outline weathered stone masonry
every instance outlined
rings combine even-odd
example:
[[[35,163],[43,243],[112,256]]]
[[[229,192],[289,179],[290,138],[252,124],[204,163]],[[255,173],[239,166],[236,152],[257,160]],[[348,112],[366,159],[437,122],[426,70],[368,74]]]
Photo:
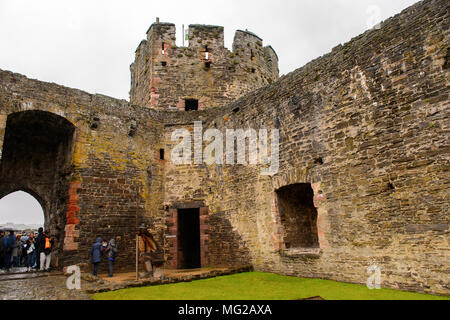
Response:
[[[276,53],[267,47],[257,51],[259,38],[248,32],[237,32],[235,44],[242,49],[235,64],[230,52],[223,48],[223,30],[212,26],[190,26],[190,48],[174,48],[174,25],[153,24],[146,40],[139,46],[132,70],[131,103],[34,80],[6,71],[0,71],[0,148],[2,152],[0,178],[0,198],[16,190],[25,190],[36,196],[45,210],[46,224],[57,237],[59,266],[88,261],[88,247],[98,235],[106,238],[121,236],[118,266],[131,269],[134,261],[134,235],[136,224],[145,221],[152,226],[156,237],[165,249],[168,267],[176,267],[178,262],[178,209],[200,208],[200,236],[201,266],[252,263],[255,269],[292,275],[362,283],[367,280],[366,267],[375,263],[382,268],[382,286],[416,291],[449,294],[449,161],[448,135],[449,131],[449,27],[448,4],[443,0],[430,0],[418,3],[383,23],[380,30],[370,30],[277,81]],[[259,166],[218,166],[196,165],[175,166],[169,158],[172,148],[171,133],[177,128],[193,129],[193,121],[202,120],[204,128],[280,128],[280,170],[275,176],[261,176]],[[184,99],[198,99],[199,111],[184,112]],[[213,63],[207,68],[205,64],[205,45]],[[241,91],[237,90],[244,81],[249,84]],[[22,154],[10,145],[20,145]],[[302,195],[296,203],[295,191]]]

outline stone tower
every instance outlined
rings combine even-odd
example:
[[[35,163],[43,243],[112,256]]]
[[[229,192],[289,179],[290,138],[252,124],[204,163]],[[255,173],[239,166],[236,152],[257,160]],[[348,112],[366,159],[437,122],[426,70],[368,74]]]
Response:
[[[132,104],[164,110],[202,110],[228,104],[245,94],[277,80],[279,75],[277,55],[271,46],[264,47],[262,39],[250,32],[238,30],[235,35],[232,52],[224,47],[224,28],[220,26],[200,25],[190,25],[188,30],[189,38],[189,47],[176,47],[176,29],[174,24],[157,22],[151,25],[147,33],[147,40],[143,40],[137,48],[134,62],[131,66],[131,83],[130,100]]]

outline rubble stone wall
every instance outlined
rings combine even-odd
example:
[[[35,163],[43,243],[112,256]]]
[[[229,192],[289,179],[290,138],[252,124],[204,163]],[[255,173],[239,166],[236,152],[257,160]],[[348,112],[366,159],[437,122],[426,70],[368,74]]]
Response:
[[[383,23],[380,30],[370,30],[264,88],[249,94],[230,105],[215,121],[218,128],[280,128],[280,171],[272,177],[262,176],[256,166],[218,166],[211,169],[209,205],[212,213],[221,213],[243,239],[242,246],[247,248],[255,269],[298,276],[324,278],[350,282],[365,283],[368,278],[367,267],[374,264],[382,269],[382,286],[409,290],[449,294],[449,216],[448,212],[449,124],[449,27],[448,4],[444,1],[424,1],[416,4]],[[289,250],[284,247],[276,190],[296,183],[310,183],[314,191],[314,202],[318,212],[318,234],[320,250]]]
[[[0,71],[0,117],[2,124],[0,139],[2,146],[9,116],[32,110],[44,111],[69,122],[74,126],[73,136],[68,167],[60,167],[55,171],[49,163],[43,161],[38,169],[25,160],[19,163],[22,167],[13,169],[19,174],[28,168],[33,167],[37,175],[31,175],[36,180],[46,178],[45,174],[51,169],[54,174],[54,183],[38,190],[33,190],[34,184],[24,190],[30,193],[39,199],[45,199],[48,205],[44,207],[47,225],[56,239],[55,263],[60,266],[89,261],[89,249],[99,235],[106,240],[118,237],[119,252],[117,268],[130,268],[134,261],[134,253],[136,224],[141,222],[158,223],[157,219],[151,219],[160,205],[159,199],[151,197],[150,188],[158,189],[161,182],[161,166],[159,162],[159,134],[162,130],[158,116],[151,110],[131,106],[128,102],[99,95],[95,95],[53,84],[29,79],[21,75],[6,71]],[[1,197],[24,187],[18,184],[31,180],[20,176],[17,186],[11,186],[6,178],[10,173],[5,161],[2,165],[2,178],[0,182]],[[16,136],[21,136],[31,144],[36,143],[37,136],[26,136],[27,133],[17,132]],[[39,129],[45,132],[50,128]],[[54,142],[59,139],[55,135]]]
[[[0,69],[0,147],[4,146],[9,116],[24,111],[37,110],[49,112],[65,119],[74,125],[70,171],[64,165],[56,168],[53,184],[45,197],[57,211],[46,213],[51,231],[56,234],[59,266],[89,261],[89,248],[97,236],[105,238],[120,237],[117,268],[134,268],[136,224],[147,222],[154,231],[155,237],[164,247],[169,267],[173,263],[176,208],[201,207],[202,263],[216,266],[252,263],[256,270],[361,283],[368,279],[367,267],[375,264],[382,269],[382,286],[416,291],[449,294],[449,222],[448,218],[449,118],[449,28],[448,5],[444,0],[421,1],[381,24],[381,29],[370,30],[271,84],[278,74],[273,49],[261,47],[256,36],[246,31],[237,31],[232,56],[223,46],[223,29],[211,26],[191,26],[189,48],[175,48],[174,25],[154,23],[138,50],[132,73],[131,103],[39,81]],[[204,129],[280,129],[280,168],[274,176],[261,175],[261,165],[211,165],[199,164],[173,165],[171,152],[176,144],[171,138],[174,129],[193,130],[194,121],[202,121]],[[313,191],[313,200],[317,213],[317,236],[320,248],[292,248],[286,245],[276,190],[295,184],[309,184]],[[200,111],[183,112],[182,98],[200,99]],[[203,70],[205,44],[213,60],[211,70]],[[0,197],[14,191],[1,179]],[[234,71],[228,69],[236,56],[240,59]],[[192,86],[180,87],[189,82],[191,72],[195,75]],[[250,85],[242,91],[235,91],[244,81]],[[255,74],[264,80],[249,81],[259,65]],[[160,65],[167,58],[167,66]]]

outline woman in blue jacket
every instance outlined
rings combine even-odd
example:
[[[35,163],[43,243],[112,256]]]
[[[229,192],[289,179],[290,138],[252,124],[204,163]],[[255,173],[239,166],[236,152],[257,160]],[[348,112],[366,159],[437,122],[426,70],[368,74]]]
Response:
[[[103,251],[102,239],[103,238],[99,237],[95,240],[97,241],[92,245],[91,250],[92,262],[94,267],[93,270],[93,275],[97,277],[98,271],[98,267],[102,259]]]

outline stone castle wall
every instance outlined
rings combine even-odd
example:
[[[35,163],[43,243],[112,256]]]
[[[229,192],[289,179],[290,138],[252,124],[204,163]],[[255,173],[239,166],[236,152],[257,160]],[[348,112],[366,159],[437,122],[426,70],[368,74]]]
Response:
[[[448,183],[449,81],[449,24],[448,7],[445,1],[425,1],[417,4],[383,23],[381,29],[368,31],[261,90],[249,94],[227,107],[225,112],[213,121],[218,128],[280,128],[280,171],[272,177],[261,176],[258,166],[219,166],[207,169],[211,175],[207,186],[210,190],[207,203],[211,206],[212,220],[215,212],[226,216],[248,250],[255,269],[305,277],[314,277],[361,283],[368,279],[367,267],[375,263],[382,269],[382,286],[409,290],[449,294],[448,266],[450,262],[449,247]],[[314,192],[314,203],[318,212],[317,224],[320,250],[288,250],[283,243],[283,230],[278,209],[276,190],[297,183],[310,183]]]
[[[256,270],[361,283],[366,283],[368,265],[375,264],[382,269],[382,286],[449,295],[448,212],[448,83],[449,36],[447,3],[442,0],[429,0],[418,3],[383,23],[380,30],[370,30],[273,83],[251,92],[237,100],[231,85],[248,80],[246,73],[238,80],[240,72],[262,63],[251,63],[252,49],[258,46],[258,38],[247,32],[237,31],[233,51],[243,63],[237,65],[235,75],[229,76],[230,53],[222,48],[223,38],[220,27],[190,26],[190,48],[174,48],[174,25],[154,23],[138,49],[136,61],[132,66],[133,81],[131,103],[29,79],[7,71],[0,71],[0,150],[6,135],[7,119],[18,112],[38,110],[50,112],[67,120],[74,126],[72,149],[68,150],[71,164],[69,173],[64,163],[51,171],[55,175],[47,195],[39,195],[49,203],[47,223],[58,239],[60,266],[88,261],[88,249],[98,235],[106,238],[120,236],[118,267],[133,269],[136,224],[143,221],[150,224],[158,241],[164,246],[168,265],[172,267],[177,249],[173,236],[176,228],[176,209],[194,206],[201,209],[202,264],[213,265],[253,264]],[[193,130],[193,121],[202,121],[204,128],[280,129],[280,170],[275,176],[262,176],[258,165],[174,165],[170,157],[174,144],[170,136],[175,129]],[[314,205],[317,209],[317,236],[320,247],[313,250],[295,250],[286,247],[283,239],[286,231],[280,217],[277,194],[278,189],[299,183],[311,184],[314,194]],[[197,65],[192,66],[195,77],[206,77],[223,63],[223,75],[212,77],[211,88],[223,90],[217,98],[207,87],[176,88],[172,92],[170,86],[182,85],[191,71],[186,69],[190,60],[183,52],[196,53]],[[212,39],[208,48],[214,60],[218,53],[221,58],[209,71],[203,69],[203,39]],[[199,98],[203,110],[188,112],[169,110],[182,109],[179,98]],[[14,174],[5,174],[3,153],[0,186],[0,197],[16,190],[2,178],[14,179]],[[267,46],[253,56],[269,65],[277,59],[274,51]],[[29,191],[33,191],[35,175],[22,178]],[[273,65],[259,74],[273,72],[265,78],[273,78],[279,73]],[[166,57],[161,54],[160,39],[164,39]],[[166,69],[162,69],[161,60],[167,58]],[[222,108],[210,108],[232,102]],[[25,163],[23,167],[32,168],[33,164]],[[164,159],[159,158],[164,149]]]
[[[150,110],[130,106],[128,102],[99,95],[94,95],[57,85],[29,79],[21,75],[5,71],[0,71],[1,86],[0,91],[0,146],[2,146],[9,117],[39,110],[70,122],[74,126],[73,139],[70,149],[69,166],[52,172],[52,185],[44,181],[47,189],[43,190],[36,181],[43,181],[49,167],[45,164],[55,161],[44,145],[37,152],[38,159],[49,159],[38,166],[30,158],[23,159],[13,173],[6,165],[5,157],[2,157],[2,163],[0,185],[0,198],[16,190],[24,190],[36,196],[43,206],[46,218],[45,224],[55,238],[56,264],[60,266],[89,261],[89,250],[96,237],[100,236],[108,240],[114,237],[120,237],[119,244],[118,268],[130,268],[134,260],[134,253],[136,224],[145,221],[158,224],[158,220],[149,220],[154,211],[156,198],[150,198],[149,188],[161,183],[161,176],[159,160],[159,132],[163,130],[156,114]],[[35,146],[36,137],[29,137],[31,149]],[[44,127],[41,131],[52,134],[44,128],[49,123],[43,123]],[[22,173],[32,167],[31,174]],[[16,185],[8,184],[10,180],[17,181]],[[56,140],[57,136],[52,136],[52,140]]]

